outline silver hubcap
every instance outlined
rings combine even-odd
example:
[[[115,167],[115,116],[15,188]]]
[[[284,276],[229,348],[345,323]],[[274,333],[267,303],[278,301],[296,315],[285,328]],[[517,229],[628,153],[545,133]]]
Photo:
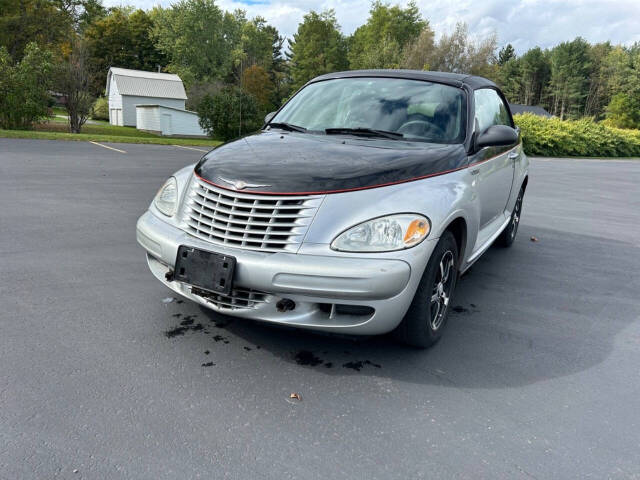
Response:
[[[442,255],[430,301],[430,309],[431,315],[429,320],[431,329],[435,331],[439,329],[443,322],[450,299],[454,276],[454,254],[449,250]]]

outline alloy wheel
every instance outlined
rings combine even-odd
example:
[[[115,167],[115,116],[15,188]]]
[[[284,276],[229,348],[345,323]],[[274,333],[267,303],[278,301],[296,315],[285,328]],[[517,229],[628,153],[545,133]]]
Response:
[[[516,235],[519,224],[521,212],[522,204],[522,192],[520,192],[517,199],[514,209],[511,222],[510,235],[512,238]]]
[[[455,261],[453,253],[449,250],[445,251],[440,260],[439,265],[434,284],[430,301],[430,311],[431,315],[429,320],[430,324],[430,328],[434,331],[438,330],[443,323],[450,299],[453,282],[455,274],[454,269]]]

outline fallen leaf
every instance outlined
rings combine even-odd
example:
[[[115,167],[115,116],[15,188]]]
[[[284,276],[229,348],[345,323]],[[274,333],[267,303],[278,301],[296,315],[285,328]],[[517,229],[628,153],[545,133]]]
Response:
[[[300,401],[301,401],[301,396],[297,393],[291,393],[290,396],[291,399],[296,399]]]
[[[533,242],[538,242],[538,238],[534,236],[531,236],[530,240]]]

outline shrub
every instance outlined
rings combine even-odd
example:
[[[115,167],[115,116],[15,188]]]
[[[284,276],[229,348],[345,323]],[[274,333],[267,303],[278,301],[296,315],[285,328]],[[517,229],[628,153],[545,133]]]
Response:
[[[214,95],[205,95],[197,108],[200,126],[207,132],[210,137],[225,140],[229,140],[241,135],[257,130],[261,124],[256,101],[253,96],[234,87],[225,87],[218,93]]]
[[[529,155],[540,156],[556,156],[617,157],[640,156],[640,130],[628,130],[611,127],[588,118],[577,120],[561,120],[557,118],[545,118],[530,114],[520,114],[514,116],[514,121],[521,129],[525,153]]]
[[[30,129],[35,123],[49,116],[50,96],[48,92],[51,86],[51,74],[52,68],[51,53],[40,49],[35,43],[29,43],[25,49],[24,56],[20,62],[14,65],[5,47],[0,47],[0,129]]]
[[[91,114],[91,118],[95,120],[104,120],[109,121],[108,98],[104,97],[99,97],[94,103],[92,107]]]

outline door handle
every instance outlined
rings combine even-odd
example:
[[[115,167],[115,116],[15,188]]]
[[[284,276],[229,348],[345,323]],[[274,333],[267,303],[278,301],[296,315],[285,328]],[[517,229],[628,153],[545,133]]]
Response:
[[[508,158],[514,160],[518,158],[519,157],[519,153],[515,151],[509,153]]]

